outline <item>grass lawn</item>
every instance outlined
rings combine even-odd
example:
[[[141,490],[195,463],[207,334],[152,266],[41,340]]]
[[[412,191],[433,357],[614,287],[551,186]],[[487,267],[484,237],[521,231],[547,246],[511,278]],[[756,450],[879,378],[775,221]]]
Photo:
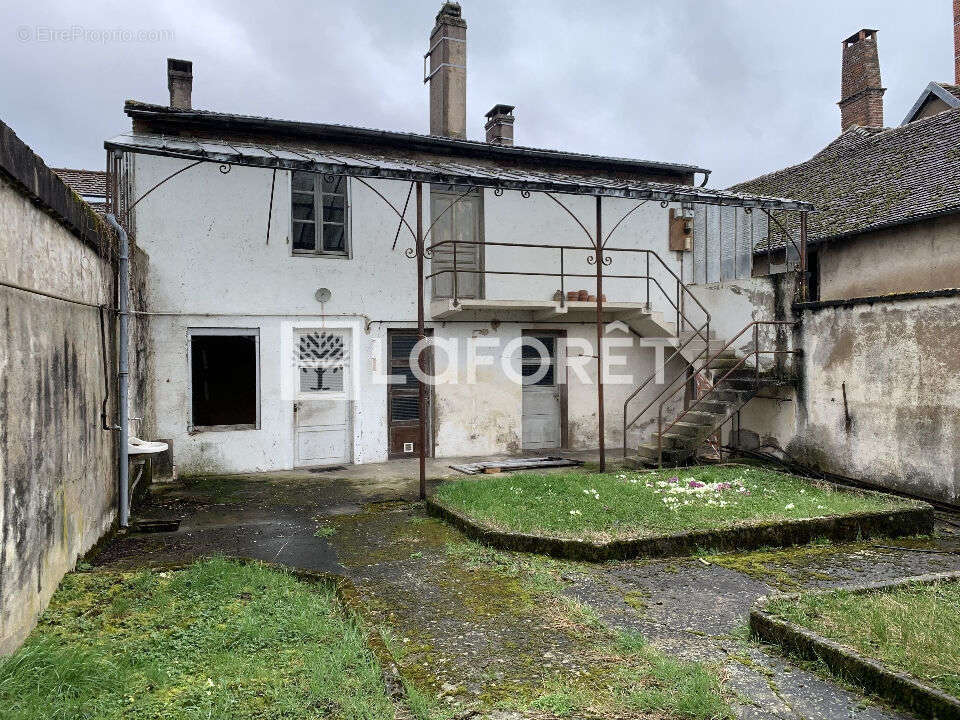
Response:
[[[857,594],[839,591],[825,595],[814,595],[794,600],[775,601],[766,609],[770,612],[856,650],[863,655],[880,661],[895,669],[906,672],[956,697],[960,697],[960,582],[945,582],[931,585],[915,585],[893,590]]]
[[[510,474],[449,481],[436,488],[436,498],[451,507],[499,529],[596,540],[657,535],[695,529],[714,529],[743,524],[897,509],[912,506],[911,502],[889,497],[842,491],[802,478],[765,469],[728,465],[671,469],[652,472],[533,474]]]
[[[34,632],[16,654],[0,662],[0,714],[5,720],[193,718],[336,718],[374,720],[393,717],[393,708],[384,691],[379,667],[366,647],[362,633],[344,617],[330,588],[301,582],[289,574],[260,566],[217,559],[199,562],[182,571],[125,573],[74,573],[65,577]]]

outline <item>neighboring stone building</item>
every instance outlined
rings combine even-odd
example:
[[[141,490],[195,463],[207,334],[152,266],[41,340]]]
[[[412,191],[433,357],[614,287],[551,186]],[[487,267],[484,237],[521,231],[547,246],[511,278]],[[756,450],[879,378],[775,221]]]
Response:
[[[818,211],[810,216],[808,240],[811,300],[829,300],[904,292],[938,290],[960,286],[960,109],[941,100],[941,95],[953,98],[948,85],[930,83],[906,124],[893,128],[883,128],[882,92],[877,54],[876,30],[865,30],[844,41],[843,67],[842,134],[808,161],[734,186],[737,191],[784,195],[813,202]],[[761,268],[765,248],[757,247]],[[935,98],[943,107],[933,114]]]
[[[809,301],[792,305],[792,316],[800,322],[794,340],[803,351],[799,391],[779,399],[753,402],[742,417],[743,427],[759,434],[761,444],[783,449],[793,460],[819,470],[953,504],[960,500],[960,226],[960,99],[957,85],[930,82],[899,127],[884,128],[876,30],[864,30],[844,40],[841,102],[842,134],[808,161],[734,186],[736,191],[781,194],[809,201],[818,209],[809,217]],[[755,246],[754,274],[773,273],[765,280],[791,284],[782,242]],[[754,304],[753,315],[765,311]],[[954,10],[960,20],[959,1]]]

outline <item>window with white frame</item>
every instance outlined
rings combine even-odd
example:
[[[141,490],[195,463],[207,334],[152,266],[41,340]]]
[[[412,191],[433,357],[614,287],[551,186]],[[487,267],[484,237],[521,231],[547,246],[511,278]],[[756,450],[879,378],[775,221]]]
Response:
[[[294,254],[347,256],[349,252],[347,213],[347,177],[340,175],[330,175],[299,171],[293,171],[291,182],[292,210],[292,249]]]

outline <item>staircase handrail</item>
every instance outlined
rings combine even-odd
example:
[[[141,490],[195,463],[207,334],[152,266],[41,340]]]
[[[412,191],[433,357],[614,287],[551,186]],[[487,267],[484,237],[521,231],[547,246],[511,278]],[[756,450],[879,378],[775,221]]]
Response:
[[[760,354],[795,354],[797,350],[760,350],[759,343],[759,326],[764,325],[795,325],[796,321],[778,320],[754,320],[749,323],[734,336],[719,350],[702,365],[692,376],[695,377],[705,370],[726,350],[749,330],[753,328],[754,338],[754,347],[752,351],[746,354],[720,378],[701,396],[695,399],[693,403],[676,417],[667,427],[663,429],[663,408],[677,390],[672,391],[658,406],[658,465],[662,467],[663,434],[672,428],[696,407],[715,392],[722,382],[743,365],[753,355],[755,359],[755,370],[757,382],[759,381],[760,365],[759,358]]]

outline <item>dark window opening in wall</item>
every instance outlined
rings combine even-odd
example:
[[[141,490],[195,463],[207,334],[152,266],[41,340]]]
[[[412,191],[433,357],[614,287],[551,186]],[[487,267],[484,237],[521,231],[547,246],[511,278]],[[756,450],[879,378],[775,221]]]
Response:
[[[347,210],[347,177],[297,171],[293,171],[291,183],[292,213],[292,247],[294,254],[313,255],[337,255],[344,256],[348,255]]]
[[[210,428],[255,429],[258,425],[259,394],[258,383],[258,334],[254,331],[215,330],[191,330],[190,336],[191,392],[191,427],[195,429]]]
[[[807,282],[807,301],[820,301],[820,261],[819,254],[817,250],[808,249],[807,256],[807,269],[808,273]]]

